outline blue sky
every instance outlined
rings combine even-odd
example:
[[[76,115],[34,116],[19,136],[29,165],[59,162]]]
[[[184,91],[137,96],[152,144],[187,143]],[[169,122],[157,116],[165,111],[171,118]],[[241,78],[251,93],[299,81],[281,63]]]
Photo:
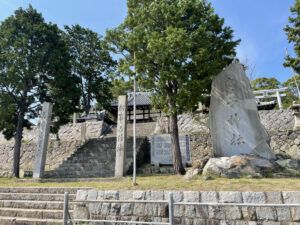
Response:
[[[285,55],[285,48],[287,47],[290,54],[294,55],[293,50],[293,46],[287,42],[285,32],[282,30],[288,22],[288,17],[290,14],[289,8],[293,5],[294,0],[210,0],[215,10],[220,16],[225,18],[225,24],[233,28],[236,39],[240,38],[242,42],[237,48],[238,57],[242,62],[247,58],[250,65],[255,66],[254,74],[256,78],[264,76],[267,77],[275,77],[282,82],[286,80],[292,76],[290,68],[284,68],[282,65]],[[46,21],[58,24],[58,26],[77,24],[91,29],[105,36],[105,30],[117,26],[122,22],[126,15],[127,9],[125,0],[47,0],[0,0],[0,21],[5,20],[8,16],[12,15],[17,8],[21,7],[25,8],[30,4],[40,12],[42,13]]]

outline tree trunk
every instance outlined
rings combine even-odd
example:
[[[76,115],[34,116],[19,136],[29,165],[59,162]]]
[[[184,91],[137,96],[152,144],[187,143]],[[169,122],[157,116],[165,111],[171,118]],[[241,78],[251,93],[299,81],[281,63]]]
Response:
[[[90,104],[91,98],[90,94],[89,93],[86,101],[85,110],[86,116],[88,116],[91,106]]]
[[[25,105],[24,103],[20,110],[18,117],[18,121],[17,125],[15,138],[14,153],[13,172],[13,176],[17,178],[19,178],[19,171],[20,155],[21,143],[22,139],[23,127],[25,111]]]
[[[177,174],[184,174],[185,172],[185,170],[182,164],[181,152],[180,150],[179,137],[177,119],[177,112],[170,116],[170,129],[172,148],[173,162],[174,172]],[[175,106],[171,104],[170,103],[170,108],[174,108]]]

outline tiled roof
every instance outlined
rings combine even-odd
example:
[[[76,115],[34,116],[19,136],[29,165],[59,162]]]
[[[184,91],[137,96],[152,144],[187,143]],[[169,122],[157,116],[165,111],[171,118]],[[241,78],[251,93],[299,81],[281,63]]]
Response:
[[[139,106],[151,105],[151,101],[150,97],[151,93],[149,92],[136,92],[136,105]],[[130,93],[128,97],[128,106],[133,106],[134,98],[133,93]],[[111,106],[118,106],[118,102],[119,101],[115,100],[111,102]]]

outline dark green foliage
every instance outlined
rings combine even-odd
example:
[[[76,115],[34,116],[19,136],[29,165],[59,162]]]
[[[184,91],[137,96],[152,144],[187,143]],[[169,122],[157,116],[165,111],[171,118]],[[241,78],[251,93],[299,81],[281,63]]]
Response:
[[[124,81],[126,80],[122,77],[118,79],[115,78],[111,80],[113,81],[111,82],[112,86],[110,88],[112,95],[114,99],[118,99],[118,96],[127,94],[128,92],[132,92],[133,90],[133,80]]]
[[[112,97],[110,91],[110,84],[108,80],[108,76],[114,69],[116,63],[111,57],[108,51],[103,49],[103,41],[101,40],[101,36],[89,29],[84,28],[78,25],[76,25],[71,27],[65,26],[66,32],[66,38],[69,44],[71,50],[72,60],[72,72],[80,79],[81,97],[81,105],[83,106],[83,110],[88,114],[92,100],[96,99],[100,108],[106,108],[110,102]]]
[[[284,108],[288,108],[291,104],[292,106],[293,101],[296,101],[299,105],[300,103],[300,101],[298,97],[297,96],[298,92],[297,91],[296,85],[294,79],[295,78],[291,78],[286,81],[282,83],[283,88],[284,87],[288,87],[288,90],[286,92],[287,96],[282,98],[284,99],[282,100],[284,107]],[[299,87],[300,85],[300,75],[297,75],[296,78],[296,80],[298,84]]]
[[[299,0],[295,0],[295,2],[294,6],[290,8],[291,14],[292,14],[289,18],[290,25],[288,25],[283,29],[286,33],[289,43],[294,43],[294,51],[296,55],[296,57],[286,57],[286,61],[283,66],[295,68],[294,69],[298,72],[296,73],[300,73],[300,2]]]
[[[253,90],[262,90],[271,89],[275,89],[279,88],[280,84],[280,83],[277,79],[273,77],[269,78],[264,77],[260,77],[252,81],[251,84]]]
[[[229,27],[224,27],[224,20],[214,13],[213,8],[206,1],[194,0],[162,0],[158,1],[138,0],[127,0],[128,13],[123,23],[116,28],[107,31],[106,39],[111,45],[111,50],[124,56],[119,61],[119,70],[127,75],[132,76],[133,72],[131,67],[135,64],[140,84],[153,92],[152,102],[155,107],[163,110],[170,118],[174,168],[176,173],[182,173],[183,169],[181,163],[178,135],[177,114],[187,111],[192,110],[202,99],[203,94],[209,93],[212,76],[218,74],[221,70],[232,62],[236,54],[234,49],[240,41],[233,41],[233,30]],[[136,57],[136,61],[133,60],[135,51]]]
[[[23,127],[30,127],[30,119],[36,118],[41,107],[41,103],[45,101],[54,103],[53,117],[56,117],[57,121],[52,128],[52,131],[57,131],[58,127],[66,122],[66,117],[76,110],[80,92],[76,84],[77,78],[71,74],[70,59],[68,47],[62,37],[62,33],[55,24],[46,24],[41,14],[30,6],[25,10],[21,8],[15,11],[15,14],[11,16],[1,23],[0,28],[0,129],[4,134],[7,139],[15,137],[14,157],[14,176],[19,177],[19,167],[20,151]]]

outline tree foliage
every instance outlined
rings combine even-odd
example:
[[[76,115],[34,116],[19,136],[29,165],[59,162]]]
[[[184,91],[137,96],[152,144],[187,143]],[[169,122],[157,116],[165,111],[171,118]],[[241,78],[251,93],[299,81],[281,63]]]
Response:
[[[14,176],[19,177],[19,170],[20,150],[22,137],[23,127],[30,127],[30,119],[36,118],[41,107],[41,103],[46,101],[54,103],[54,115],[57,119],[52,129],[57,130],[60,125],[66,122],[66,116],[75,111],[77,106],[80,92],[76,83],[77,78],[70,73],[70,58],[67,45],[62,38],[62,33],[55,24],[45,23],[41,14],[30,6],[25,10],[21,8],[15,11],[15,14],[9,17],[1,23],[0,28],[0,129],[8,140],[15,136],[14,157]]]
[[[251,82],[251,85],[254,90],[262,90],[271,89],[275,89],[279,88],[280,84],[280,82],[274,77],[269,78],[263,77],[261,77],[256,79]]]
[[[224,27],[224,19],[220,18],[214,11],[210,4],[205,1],[195,0],[162,0],[158,1],[138,0],[127,0],[128,13],[123,23],[114,29],[107,31],[106,39],[111,45],[111,49],[116,53],[124,55],[119,61],[119,70],[128,75],[133,75],[132,66],[135,65],[139,80],[142,86],[152,91],[152,102],[154,106],[163,110],[170,118],[171,136],[174,168],[176,173],[182,173],[184,170],[181,163],[180,151],[178,137],[177,114],[193,109],[201,99],[204,93],[208,93],[210,88],[211,80],[211,76],[217,74],[225,67],[232,62],[236,53],[234,49],[240,41],[233,41],[233,30],[229,27]],[[136,57],[134,62],[134,52]]]
[[[71,50],[72,62],[72,72],[80,79],[81,95],[81,104],[86,114],[88,114],[93,100],[97,100],[99,107],[106,107],[109,103],[111,99],[110,86],[108,75],[114,70],[115,62],[110,55],[108,51],[103,49],[103,42],[100,35],[90,29],[84,28],[78,25],[75,25],[71,27],[65,26],[66,34],[66,38],[69,44]]]
[[[294,6],[290,8],[291,14],[292,14],[289,18],[290,25],[288,25],[283,29],[286,33],[289,43],[294,43],[294,51],[296,55],[296,57],[289,57],[291,56],[286,57],[286,61],[283,66],[295,68],[294,69],[298,72],[299,75],[300,71],[300,2],[299,0],[295,0],[295,2]]]
[[[110,90],[114,99],[118,99],[118,96],[123,95],[129,94],[127,93],[133,91],[133,80],[129,80],[127,81],[123,78],[125,77],[120,77],[119,79],[115,78],[113,78],[111,82],[111,86]]]

